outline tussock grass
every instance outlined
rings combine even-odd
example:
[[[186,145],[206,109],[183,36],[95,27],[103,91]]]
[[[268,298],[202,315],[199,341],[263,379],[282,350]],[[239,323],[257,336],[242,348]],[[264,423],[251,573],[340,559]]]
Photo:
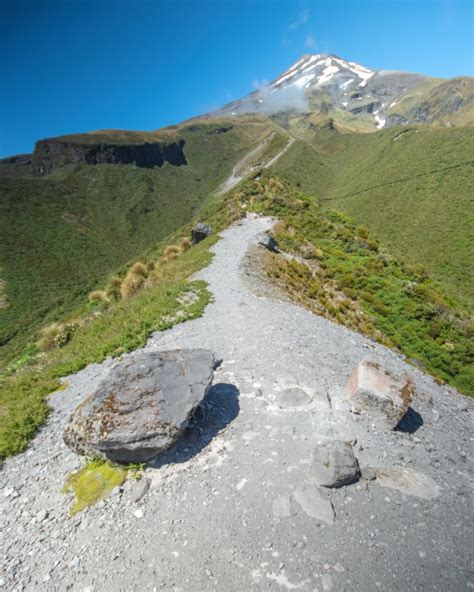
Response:
[[[127,299],[135,294],[144,286],[145,282],[145,277],[141,275],[127,274],[122,283],[120,289],[121,299]]]
[[[94,303],[105,303],[109,302],[109,297],[107,291],[103,290],[93,290],[88,296],[88,298],[89,302]]]
[[[140,261],[136,261],[131,267],[128,272],[128,275],[133,276],[139,277],[146,278],[148,273],[147,266],[146,264]]]
[[[169,260],[171,260],[176,257],[181,253],[181,250],[179,246],[175,245],[168,245],[165,249],[164,253],[164,257],[168,259]]]
[[[116,301],[120,299],[121,295],[121,290],[122,280],[118,277],[114,275],[109,282],[106,289],[107,298],[112,301]]]
[[[187,251],[191,248],[192,244],[190,239],[186,237],[185,237],[180,240],[179,247],[180,251],[183,253]]]
[[[82,323],[78,320],[73,320],[66,322],[54,322],[47,326],[41,329],[38,344],[39,348],[43,351],[47,351],[58,347],[62,347],[70,342],[74,334]]]

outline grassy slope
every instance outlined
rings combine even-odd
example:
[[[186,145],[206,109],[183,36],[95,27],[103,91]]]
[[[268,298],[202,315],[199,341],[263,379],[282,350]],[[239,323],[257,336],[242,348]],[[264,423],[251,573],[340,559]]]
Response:
[[[467,305],[472,304],[472,237],[473,217],[472,198],[474,194],[473,175],[474,133],[468,129],[393,128],[368,135],[324,133],[316,135],[311,146],[299,142],[277,163],[276,170],[299,187],[317,196],[327,207],[346,211],[360,223],[366,224],[377,238],[407,260],[414,263],[423,263],[451,296]]]
[[[235,197],[242,200],[248,209],[274,216],[283,221],[275,227],[276,237],[282,249],[296,255],[295,260],[276,256],[269,268],[269,276],[283,285],[294,299],[315,312],[368,335],[420,362],[433,375],[448,382],[466,394],[474,395],[472,323],[462,309],[448,299],[422,268],[405,264],[370,237],[366,228],[358,226],[346,215],[324,209],[315,203],[314,197],[295,191],[291,184],[276,182],[268,171],[256,182],[249,181],[242,185],[241,192]]]
[[[44,178],[0,179],[0,260],[1,275],[11,307],[0,311],[0,365],[18,355],[40,326],[67,315],[84,300],[89,292],[100,285],[107,276],[191,220],[218,184],[229,172],[233,163],[249,150],[269,128],[269,122],[254,119],[249,126],[245,121],[235,123],[232,129],[220,134],[209,133],[219,127],[219,122],[195,123],[180,129],[178,135],[186,140],[185,150],[188,166],[176,167],[166,164],[162,168],[142,169],[129,165],[67,166]]]
[[[143,346],[152,332],[169,328],[174,324],[200,316],[211,297],[203,281],[189,281],[190,276],[210,262],[211,258],[209,247],[218,239],[215,234],[167,263],[161,260],[167,242],[176,242],[176,238],[189,230],[189,226],[143,255],[144,261],[160,261],[157,272],[157,281],[152,282],[129,298],[106,304],[83,304],[69,316],[82,321],[70,340],[64,346],[43,352],[25,350],[23,356],[0,373],[0,459],[22,451],[39,426],[43,423],[48,413],[47,395],[61,386],[59,378],[76,372],[90,363],[103,361],[107,356],[116,356]],[[211,224],[216,233],[241,214],[221,199],[218,204],[214,201],[201,211],[202,218]],[[185,302],[181,297],[194,292],[194,298]]]

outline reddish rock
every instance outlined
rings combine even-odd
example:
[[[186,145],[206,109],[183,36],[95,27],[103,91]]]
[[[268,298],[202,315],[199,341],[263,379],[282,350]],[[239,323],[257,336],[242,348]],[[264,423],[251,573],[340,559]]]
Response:
[[[347,387],[348,398],[353,412],[366,414],[375,420],[381,419],[392,429],[396,427],[406,413],[412,401],[414,392],[414,385],[408,375],[384,368],[379,362],[371,360],[363,360],[355,370],[349,380]]]

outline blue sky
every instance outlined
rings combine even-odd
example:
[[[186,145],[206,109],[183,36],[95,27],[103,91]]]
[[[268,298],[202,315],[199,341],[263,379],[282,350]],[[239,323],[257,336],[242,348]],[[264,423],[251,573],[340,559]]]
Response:
[[[201,0],[146,1],[3,0],[0,4],[0,47],[2,58],[0,101],[0,156],[32,151],[35,141],[44,137],[103,128],[152,129],[179,122],[248,93],[257,81],[270,80],[286,69],[304,53],[330,52],[374,68],[407,70],[437,76],[473,75],[473,10],[471,1],[451,0],[337,0],[299,1]]]

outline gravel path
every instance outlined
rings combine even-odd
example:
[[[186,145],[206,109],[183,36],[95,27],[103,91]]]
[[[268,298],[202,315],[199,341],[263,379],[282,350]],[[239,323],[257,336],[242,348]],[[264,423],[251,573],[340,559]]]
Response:
[[[343,388],[354,367],[366,354],[377,355],[383,363],[405,365],[392,351],[288,302],[259,297],[247,289],[241,262],[258,233],[272,226],[269,219],[250,217],[222,233],[212,264],[198,275],[209,283],[215,302],[208,306],[203,317],[152,336],[146,349],[206,347],[224,359],[202,414],[177,447],[152,468],[146,469],[146,481],[127,482],[122,491],[71,519],[68,515],[71,500],[59,492],[68,473],[82,463],[62,442],[62,428],[68,415],[112,364],[93,365],[68,379],[69,388],[51,397],[54,412],[27,452],[7,461],[0,476],[1,558],[0,588],[7,590],[97,592],[171,590],[176,592],[327,591],[462,591],[474,589],[472,517],[472,407],[469,400],[410,367],[417,386],[411,432],[380,432],[372,425],[349,414],[344,403]],[[305,483],[311,454],[319,434],[358,440],[354,448],[361,464],[389,468],[405,466],[420,487],[411,494],[381,486],[379,480],[365,481],[323,494],[333,505],[336,517],[333,525],[313,517],[321,501],[314,498]],[[290,406],[284,396],[285,389],[298,387],[307,393],[302,406]],[[148,482],[151,486],[140,500],[135,502]]]

